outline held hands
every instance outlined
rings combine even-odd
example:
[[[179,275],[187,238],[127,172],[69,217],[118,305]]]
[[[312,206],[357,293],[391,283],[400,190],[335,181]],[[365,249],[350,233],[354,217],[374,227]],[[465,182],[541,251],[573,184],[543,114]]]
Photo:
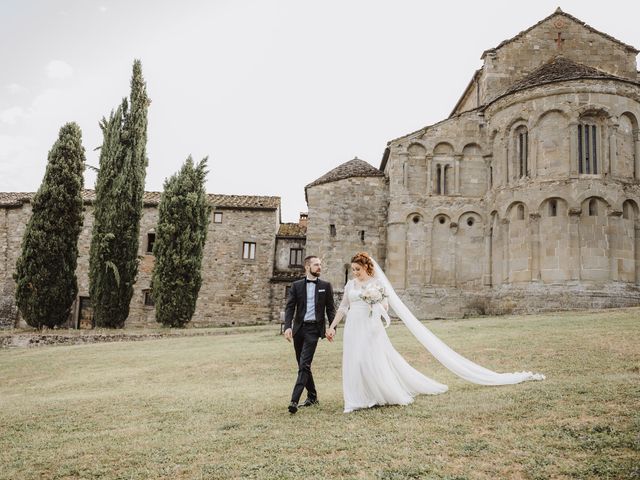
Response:
[[[284,335],[285,339],[289,342],[293,341],[292,340],[292,330],[293,329],[289,328],[285,330]]]
[[[335,329],[333,327],[329,327],[326,332],[326,336],[328,341],[331,342],[334,340],[336,333]]]

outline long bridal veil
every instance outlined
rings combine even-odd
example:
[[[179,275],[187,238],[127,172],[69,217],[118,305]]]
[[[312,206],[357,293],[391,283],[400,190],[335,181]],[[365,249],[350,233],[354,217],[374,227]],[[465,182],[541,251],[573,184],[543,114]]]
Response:
[[[376,261],[372,259],[374,264],[374,276],[384,288],[388,297],[389,305],[416,338],[436,359],[452,372],[470,382],[483,385],[499,385],[514,384],[529,380],[542,380],[546,377],[542,374],[529,372],[501,373],[494,372],[471,361],[454,351],[438,338],[415,317],[398,296],[384,273]]]

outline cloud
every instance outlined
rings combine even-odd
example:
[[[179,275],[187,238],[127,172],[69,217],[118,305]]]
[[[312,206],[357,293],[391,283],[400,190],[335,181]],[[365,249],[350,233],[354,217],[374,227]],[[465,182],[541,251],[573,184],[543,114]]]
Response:
[[[22,93],[27,92],[27,88],[21,85],[16,83],[11,83],[13,84],[6,85],[6,89],[10,94],[15,95]]]
[[[107,7],[103,5],[102,4],[99,8],[99,10],[101,13],[105,13],[107,11]]]
[[[11,124],[11,125],[15,124],[18,119],[28,116],[22,107],[16,106],[0,111],[0,122],[7,124]]]
[[[57,60],[53,60],[49,62],[46,68],[47,76],[53,79],[65,79],[71,77],[73,74],[73,67],[67,63],[63,61]]]

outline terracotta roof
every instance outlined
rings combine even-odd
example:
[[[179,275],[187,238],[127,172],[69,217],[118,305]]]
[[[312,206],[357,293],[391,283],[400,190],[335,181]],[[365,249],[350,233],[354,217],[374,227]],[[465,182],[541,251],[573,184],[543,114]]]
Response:
[[[498,99],[521,90],[551,83],[571,80],[592,79],[605,79],[622,81],[636,85],[640,85],[640,83],[629,79],[616,76],[586,65],[578,63],[561,56],[557,56],[535,70],[531,73],[512,85],[503,93],[488,103],[490,104],[494,102]]]
[[[592,32],[600,35],[628,49],[637,54],[640,52],[636,48],[592,27],[579,19],[563,11],[558,7],[553,13],[530,27],[511,38],[503,41],[496,47],[486,50],[481,57],[482,59],[488,53],[496,51],[507,44],[513,42],[556,15],[561,15],[581,25],[588,30]]]
[[[309,187],[354,177],[384,177],[384,173],[363,160],[356,158],[340,165],[306,186],[305,190]]]
[[[306,228],[298,223],[281,223],[277,235],[277,236],[288,237],[306,237]]]
[[[266,196],[221,195],[219,194],[208,194],[211,205],[217,208],[258,209],[274,210],[280,207],[280,197]],[[25,203],[29,203],[36,194],[33,192],[0,192],[0,206],[9,207],[18,207]],[[144,192],[143,202],[145,206],[157,206],[160,200],[161,192]],[[83,190],[83,198],[86,204],[95,202],[95,190]]]

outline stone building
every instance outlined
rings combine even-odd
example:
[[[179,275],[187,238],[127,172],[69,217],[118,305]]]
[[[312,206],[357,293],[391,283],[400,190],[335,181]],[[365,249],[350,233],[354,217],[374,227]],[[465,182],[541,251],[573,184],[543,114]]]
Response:
[[[292,280],[303,276],[302,260],[305,255],[306,214],[302,216],[299,224],[283,224],[280,220],[280,197],[217,195],[210,194],[209,198],[212,210],[203,257],[202,271],[203,281],[192,324],[197,326],[214,325],[235,325],[277,322],[284,307],[286,288]],[[31,211],[30,201],[34,193],[0,193],[0,326],[10,327],[20,323],[13,299],[15,286],[12,276],[20,251],[22,239]],[[139,245],[140,266],[126,325],[131,326],[155,323],[155,313],[150,285],[154,261],[152,250],[158,218],[159,192],[146,192],[144,198],[144,210],[141,222]],[[79,292],[69,326],[81,328],[94,327],[88,289],[89,251],[93,218],[92,211],[95,192],[87,189],[84,193],[85,207],[84,225],[79,240],[79,255],[77,272]]]
[[[372,252],[384,266],[391,281],[419,317],[444,317],[478,311],[519,312],[549,309],[640,305],[640,145],[638,123],[640,116],[640,85],[636,63],[637,50],[558,9],[552,15],[482,54],[483,65],[474,75],[447,119],[388,142],[379,169],[355,158],[305,187],[309,209],[307,249],[324,255],[325,273],[338,289],[346,282],[345,269],[352,254],[360,249]]]

